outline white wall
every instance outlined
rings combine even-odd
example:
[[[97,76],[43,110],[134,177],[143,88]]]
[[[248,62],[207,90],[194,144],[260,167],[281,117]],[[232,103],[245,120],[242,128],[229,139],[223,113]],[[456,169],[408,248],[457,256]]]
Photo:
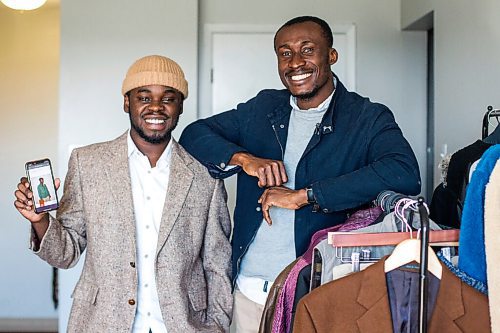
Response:
[[[439,161],[443,145],[447,144],[449,152],[453,152],[481,138],[481,131],[482,119],[488,105],[493,105],[496,109],[500,107],[499,83],[500,79],[500,21],[497,16],[500,11],[500,1],[496,0],[469,1],[465,0],[448,1],[444,0],[426,0],[423,4],[413,0],[402,0],[402,23],[403,27],[418,19],[427,12],[434,9],[435,69],[435,139],[436,149],[435,166]],[[436,183],[440,179],[436,171]]]
[[[304,15],[313,15],[321,17],[331,24],[356,24],[356,80],[357,92],[369,97],[373,100],[387,105],[394,112],[396,119],[417,156],[421,170],[425,170],[426,92],[426,37],[424,32],[401,31],[400,18],[400,0],[354,0],[348,1],[334,0],[300,1],[278,0],[271,1],[261,0],[249,1],[219,0],[202,0],[200,4],[200,26],[207,24],[262,24],[279,26],[292,17]],[[273,48],[272,44],[263,47]]]
[[[123,98],[121,94],[121,83],[129,66],[137,59],[145,55],[154,54],[165,55],[177,61],[184,70],[189,84],[189,96],[185,103],[179,126],[174,135],[178,138],[183,127],[196,119],[197,71],[197,46],[198,8],[197,1],[151,0],[134,1],[130,0],[88,0],[86,1],[62,1],[61,10],[61,61],[59,125],[59,147],[60,175],[65,173],[70,147],[100,141],[113,139],[129,128],[128,115],[123,112]],[[61,305],[59,331],[65,331],[70,303],[69,297],[79,273],[79,268],[61,273]]]
[[[63,1],[61,19],[61,52],[59,112],[57,99],[58,51],[58,9],[47,9],[15,16],[7,9],[0,7],[0,100],[2,108],[0,166],[3,180],[0,184],[0,208],[3,214],[2,231],[0,235],[0,317],[28,317],[55,318],[50,297],[50,268],[27,251],[27,225],[17,214],[12,205],[14,188],[23,171],[24,161],[45,155],[52,159],[61,177],[65,173],[69,147],[114,138],[128,127],[128,118],[122,111],[121,80],[132,61],[145,54],[159,53],[171,56],[185,69],[190,86],[190,96],[186,103],[179,130],[196,117],[197,99],[197,53],[197,33],[198,18],[197,1],[147,0],[139,2],[129,0],[87,1]],[[332,24],[355,23],[357,36],[357,54],[356,75],[357,91],[389,106],[417,154],[421,168],[425,166],[425,86],[426,39],[423,33],[400,30],[434,9],[435,29],[435,64],[436,160],[444,142],[452,152],[480,137],[481,119],[487,105],[500,106],[498,90],[500,43],[500,21],[496,18],[500,8],[498,0],[466,1],[424,0],[387,0],[320,0],[308,2],[278,0],[266,1],[202,0],[200,4],[199,24],[256,24],[279,25],[294,16],[310,14],[320,16]],[[51,129],[51,135],[37,138],[36,145],[29,134],[42,127]],[[70,293],[72,286],[67,286],[65,293]],[[61,310],[62,320],[67,315]]]
[[[61,8],[61,68],[59,156],[64,163],[68,158],[68,147],[112,139],[124,132],[129,126],[128,116],[123,112],[123,98],[121,94],[121,83],[129,66],[137,59],[145,55],[154,54],[165,55],[177,61],[184,70],[189,84],[189,96],[185,103],[177,134],[186,125],[196,119],[197,69],[197,1],[191,0],[181,2],[172,0],[144,0],[139,2],[130,0],[114,0],[110,1],[89,0],[85,1],[63,1]]]
[[[57,161],[57,133],[58,129],[57,108],[59,56],[59,8],[45,7],[37,11],[21,13],[10,9],[0,4],[0,113],[2,117],[0,124],[0,173],[2,177],[0,184],[0,210],[2,214],[0,237],[0,329],[5,328],[5,318],[35,318],[54,319],[57,315],[52,302],[52,270],[47,264],[41,261],[28,250],[29,223],[20,216],[14,206],[14,191],[20,178],[24,175],[24,162],[48,156],[53,162]],[[17,325],[15,319],[12,324]]]

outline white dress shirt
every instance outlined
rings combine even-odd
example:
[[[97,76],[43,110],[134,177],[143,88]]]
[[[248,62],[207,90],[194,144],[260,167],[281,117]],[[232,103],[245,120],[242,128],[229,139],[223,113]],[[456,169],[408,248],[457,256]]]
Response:
[[[136,227],[136,239],[137,253],[136,260],[138,275],[138,290],[136,314],[132,331],[134,333],[149,333],[150,329],[153,333],[166,333],[167,331],[161,312],[157,289],[155,274],[155,261],[158,238],[162,213],[167,191],[169,179],[172,146],[170,141],[155,167],[151,167],[148,158],[140,152],[132,140],[129,132],[128,139],[128,158],[130,171]]]

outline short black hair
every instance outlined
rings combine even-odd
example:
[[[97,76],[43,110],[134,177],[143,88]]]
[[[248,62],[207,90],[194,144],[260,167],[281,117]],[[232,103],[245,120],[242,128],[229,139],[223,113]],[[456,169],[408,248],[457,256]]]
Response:
[[[331,29],[328,23],[322,19],[314,16],[300,16],[289,20],[280,27],[277,31],[274,37],[274,46],[275,48],[277,34],[284,28],[292,25],[307,22],[313,22],[319,25],[321,29],[329,47],[333,47],[333,34]]]

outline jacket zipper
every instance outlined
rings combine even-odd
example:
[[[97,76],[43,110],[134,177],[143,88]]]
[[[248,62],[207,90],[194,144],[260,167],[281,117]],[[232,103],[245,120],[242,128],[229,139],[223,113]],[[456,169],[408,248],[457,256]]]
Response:
[[[236,285],[237,278],[239,274],[240,266],[241,261],[243,257],[246,253],[250,245],[253,241],[260,227],[261,226],[259,226],[254,233],[251,240],[250,240],[240,256],[239,257],[237,261],[237,266],[236,275],[233,280],[233,289],[235,289]]]
[[[235,288],[238,275],[239,275],[240,265],[241,261],[243,257],[246,253],[250,245],[253,241],[259,229],[260,228],[257,228],[250,241],[245,248],[242,253],[239,257],[237,261],[237,266],[236,275],[233,280],[233,289]],[[272,128],[278,143],[280,147],[282,160],[284,160],[284,150],[279,138],[279,136],[276,129],[274,124],[272,124]]]
[[[284,150],[279,138],[277,131],[274,124],[273,123],[272,128],[273,130],[278,143],[280,147],[281,152],[282,162],[284,159]]]

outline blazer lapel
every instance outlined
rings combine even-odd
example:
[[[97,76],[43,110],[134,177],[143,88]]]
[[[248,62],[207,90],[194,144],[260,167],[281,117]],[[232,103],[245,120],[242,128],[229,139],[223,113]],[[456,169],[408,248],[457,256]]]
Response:
[[[384,268],[385,258],[379,261],[365,270],[365,275],[359,293],[357,300],[359,304],[368,310],[357,321],[360,333],[393,332],[392,321],[389,302]],[[443,266],[443,273],[434,310],[429,325],[429,332],[452,333],[463,331],[456,325],[455,320],[465,315],[465,308],[463,302],[461,282],[458,278],[454,277],[452,273]]]
[[[136,249],[135,234],[135,220],[134,216],[132,191],[130,174],[128,160],[128,152],[127,139],[128,131],[112,142],[109,151],[109,156],[106,163],[103,167],[109,181],[108,188],[111,190],[109,191],[114,197],[114,201],[118,205],[115,207],[110,207],[113,211],[123,223],[123,235],[128,238],[133,246],[132,249]]]
[[[180,147],[177,142],[172,139],[172,149],[171,162],[168,189],[163,210],[158,239],[157,251],[156,256],[158,254],[165,243],[172,229],[183,206],[190,189],[194,176],[193,172],[189,167],[193,160],[187,156],[182,152]]]
[[[447,333],[462,332],[462,330],[456,325],[455,320],[465,315],[465,308],[463,302],[461,281],[456,277],[443,265],[443,273],[440,284],[436,302],[429,326],[429,331],[434,332]]]
[[[357,301],[360,305],[366,308],[366,312],[357,320],[358,328],[361,333],[379,333],[392,332],[392,325],[391,316],[387,291],[384,267],[385,257],[371,266],[365,269],[364,274],[363,281],[360,288]]]

